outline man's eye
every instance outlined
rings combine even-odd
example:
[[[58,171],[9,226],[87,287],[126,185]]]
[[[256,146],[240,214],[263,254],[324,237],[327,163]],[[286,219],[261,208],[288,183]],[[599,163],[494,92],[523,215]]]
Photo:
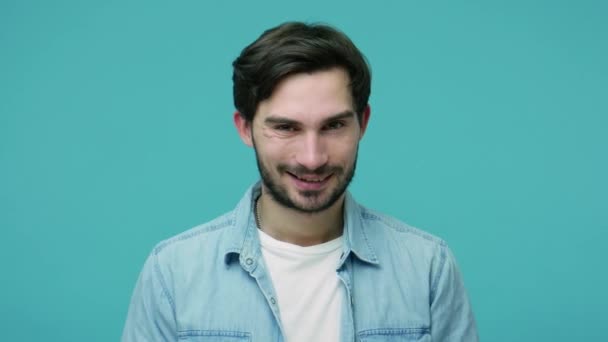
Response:
[[[337,122],[332,122],[328,124],[325,126],[326,130],[334,130],[339,129],[345,126],[344,122],[340,121],[335,121]]]
[[[281,125],[277,125],[274,127],[276,131],[277,130],[282,131],[291,132],[295,131],[295,127],[291,125],[285,124],[279,124]]]

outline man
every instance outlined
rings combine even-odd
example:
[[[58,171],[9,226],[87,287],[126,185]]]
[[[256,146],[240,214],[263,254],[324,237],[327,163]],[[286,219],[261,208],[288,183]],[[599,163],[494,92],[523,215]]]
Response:
[[[135,288],[123,334],[123,341],[289,341],[478,341],[475,322],[459,271],[450,250],[442,240],[357,204],[346,190],[354,174],[359,143],[365,132],[370,116],[369,98],[371,74],[364,57],[344,34],[328,26],[286,23],[265,32],[242,52],[233,64],[234,100],[237,111],[232,118],[241,139],[254,149],[262,181],[249,189],[233,211],[159,244],[148,258]]]

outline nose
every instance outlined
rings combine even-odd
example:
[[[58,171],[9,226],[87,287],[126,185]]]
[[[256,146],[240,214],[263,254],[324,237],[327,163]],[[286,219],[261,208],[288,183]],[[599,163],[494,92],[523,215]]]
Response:
[[[318,134],[311,133],[304,136],[299,150],[296,156],[296,161],[302,166],[312,171],[324,166],[328,161],[328,156],[326,148],[326,144]]]

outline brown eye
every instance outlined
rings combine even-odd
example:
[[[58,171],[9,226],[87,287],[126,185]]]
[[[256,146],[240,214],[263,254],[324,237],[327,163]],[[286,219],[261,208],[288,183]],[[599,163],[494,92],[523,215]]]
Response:
[[[287,124],[281,124],[275,126],[274,129],[279,131],[292,132],[296,130],[294,126]]]
[[[341,121],[334,121],[336,122],[332,122],[326,125],[325,128],[327,130],[336,130],[341,128],[345,126],[345,123]]]

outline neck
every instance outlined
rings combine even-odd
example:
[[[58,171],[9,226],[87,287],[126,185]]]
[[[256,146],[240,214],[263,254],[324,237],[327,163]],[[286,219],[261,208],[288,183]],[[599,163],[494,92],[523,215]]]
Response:
[[[284,206],[276,202],[266,191],[262,186],[262,194],[258,200],[257,205],[257,214],[259,218],[259,228],[267,234],[278,240],[302,246],[310,246],[323,243],[334,239],[338,237],[342,234],[343,226],[343,215],[344,195],[329,208],[323,211],[316,213],[304,213]]]

